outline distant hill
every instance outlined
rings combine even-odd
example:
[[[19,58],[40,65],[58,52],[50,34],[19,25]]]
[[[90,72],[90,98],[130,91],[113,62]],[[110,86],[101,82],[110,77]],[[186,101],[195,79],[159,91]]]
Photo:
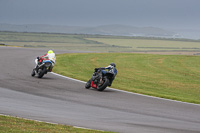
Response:
[[[42,24],[26,24],[22,25],[6,24],[0,24],[0,31],[7,31],[26,32],[41,32],[56,33],[60,33],[87,34],[94,34],[109,35],[113,35],[132,36],[139,36],[158,37],[173,37],[175,34],[175,32],[165,30],[160,28],[152,27],[137,27],[121,25],[113,24],[115,25],[104,25],[95,27],[91,27],[71,26],[61,26]]]

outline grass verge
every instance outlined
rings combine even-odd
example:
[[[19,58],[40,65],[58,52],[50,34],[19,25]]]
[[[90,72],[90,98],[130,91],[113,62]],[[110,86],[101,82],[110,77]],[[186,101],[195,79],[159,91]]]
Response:
[[[112,133],[110,132],[106,132],[94,130],[84,129],[79,128],[75,128],[71,126],[69,126],[58,124],[52,124],[43,122],[39,122],[30,120],[27,120],[19,118],[7,116],[4,116],[0,115],[0,132],[3,133],[48,133],[46,132],[51,133]]]
[[[112,62],[115,62],[117,66],[118,74],[114,82],[112,87],[127,91],[149,95],[165,98],[187,102],[195,103],[200,104],[200,62],[198,61],[200,58],[199,56],[173,55],[155,55],[143,54],[121,53],[92,53],[78,54],[67,54],[57,55],[56,65],[54,68],[54,72],[80,80],[87,81],[91,78],[93,71],[95,67],[103,67],[108,65]]]

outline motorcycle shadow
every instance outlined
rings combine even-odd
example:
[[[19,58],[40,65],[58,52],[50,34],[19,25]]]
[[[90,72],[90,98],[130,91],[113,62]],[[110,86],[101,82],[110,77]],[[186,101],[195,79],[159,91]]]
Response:
[[[37,76],[32,77],[37,79],[44,80],[55,80],[55,78],[51,77],[46,77],[38,78],[38,76]]]
[[[85,90],[96,91],[97,92],[103,93],[103,92],[117,92],[115,90],[112,90],[113,89],[107,88],[105,90],[102,91],[98,91],[97,89],[94,88],[90,88]],[[84,88],[85,89],[85,88]]]

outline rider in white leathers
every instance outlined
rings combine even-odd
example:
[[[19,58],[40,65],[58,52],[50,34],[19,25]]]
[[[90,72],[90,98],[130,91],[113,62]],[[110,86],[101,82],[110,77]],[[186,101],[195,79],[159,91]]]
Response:
[[[54,52],[51,50],[49,50],[47,54],[46,54],[42,56],[36,58],[38,59],[35,59],[36,66],[35,69],[37,70],[38,65],[40,65],[43,61],[44,60],[50,60],[52,63],[52,67],[51,65],[50,72],[51,72],[55,64],[56,57]]]

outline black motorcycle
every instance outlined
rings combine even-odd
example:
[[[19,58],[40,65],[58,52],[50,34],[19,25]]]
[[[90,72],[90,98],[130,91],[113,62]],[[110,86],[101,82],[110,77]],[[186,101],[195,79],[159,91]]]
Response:
[[[102,90],[106,89],[107,86],[110,86],[112,79],[113,81],[114,73],[107,71],[106,71],[102,68],[95,68],[95,72],[93,74],[92,78],[86,83],[85,88],[88,89],[91,87],[97,89],[99,91],[104,91]]]
[[[52,65],[52,62],[50,60],[46,60],[44,61],[34,69],[33,70],[31,74],[31,76],[39,75],[38,76],[38,78],[41,78],[45,75],[43,74],[47,74],[47,72],[50,72],[50,69]]]

